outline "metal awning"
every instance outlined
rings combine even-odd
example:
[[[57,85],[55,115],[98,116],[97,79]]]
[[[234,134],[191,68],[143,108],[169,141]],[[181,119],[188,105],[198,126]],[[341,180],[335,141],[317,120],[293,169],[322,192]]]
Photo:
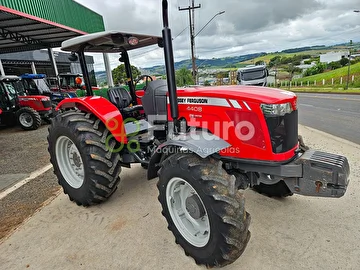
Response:
[[[86,34],[88,33],[75,29],[56,23],[5,7],[6,6],[0,6],[0,54],[23,51],[35,50],[39,49],[48,48],[60,47],[62,42],[71,38]]]

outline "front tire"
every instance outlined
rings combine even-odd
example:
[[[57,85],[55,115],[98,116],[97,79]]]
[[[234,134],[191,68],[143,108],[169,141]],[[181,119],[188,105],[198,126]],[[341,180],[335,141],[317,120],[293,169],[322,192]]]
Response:
[[[41,125],[41,118],[38,112],[32,108],[28,107],[23,107],[18,110],[16,114],[17,116],[17,120],[19,124],[23,130],[34,130],[38,129]]]
[[[58,182],[63,188],[65,194],[68,194],[70,200],[74,201],[79,205],[87,206],[97,204],[106,201],[115,191],[120,180],[119,176],[121,169],[119,154],[113,151],[118,145],[117,141],[114,139],[103,123],[92,114],[88,114],[78,111],[68,111],[56,116],[53,120],[49,128],[48,142],[49,146],[50,160],[54,168],[54,172],[58,178]]]
[[[165,159],[159,172],[159,180],[157,185],[159,192],[159,200],[163,209],[162,213],[168,223],[168,229],[175,235],[175,242],[181,245],[187,255],[193,257],[197,264],[202,264],[208,267],[223,266],[234,262],[243,252],[250,238],[250,233],[248,229],[250,222],[250,216],[244,209],[244,198],[241,192],[237,190],[234,176],[230,176],[222,167],[222,163],[210,158],[202,159],[194,154],[177,153]]]

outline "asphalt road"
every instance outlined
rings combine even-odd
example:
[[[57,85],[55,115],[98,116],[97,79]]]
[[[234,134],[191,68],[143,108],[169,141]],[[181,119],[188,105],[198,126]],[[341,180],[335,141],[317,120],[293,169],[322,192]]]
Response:
[[[356,144],[360,144],[360,95],[346,95],[324,94],[304,94],[298,93],[299,119],[300,124],[311,127],[356,143]]]

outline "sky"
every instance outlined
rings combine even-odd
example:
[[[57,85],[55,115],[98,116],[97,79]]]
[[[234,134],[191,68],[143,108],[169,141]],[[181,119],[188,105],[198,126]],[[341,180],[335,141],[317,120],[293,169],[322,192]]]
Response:
[[[349,40],[360,41],[360,13],[353,12],[360,9],[360,0],[354,0],[257,0],[246,1],[240,0],[195,0],[195,5],[201,5],[200,9],[195,9],[195,34],[208,22],[212,21],[195,37],[195,56],[201,59],[218,58],[260,52],[273,52],[298,47],[318,45],[331,45],[348,42]],[[115,30],[161,36],[162,25],[161,0],[75,0],[79,3],[89,8],[103,16],[106,30]],[[175,61],[191,58],[189,23],[188,11],[179,11],[179,7],[187,7],[191,4],[191,0],[169,0],[169,22],[173,37],[177,37],[173,41],[174,55]],[[130,62],[137,67],[147,67],[164,64],[163,50],[154,46],[130,52]],[[103,57],[99,54],[94,56],[96,71],[104,70]],[[119,63],[117,54],[110,55],[111,67],[115,68]],[[226,11],[212,20],[213,16],[222,11]]]

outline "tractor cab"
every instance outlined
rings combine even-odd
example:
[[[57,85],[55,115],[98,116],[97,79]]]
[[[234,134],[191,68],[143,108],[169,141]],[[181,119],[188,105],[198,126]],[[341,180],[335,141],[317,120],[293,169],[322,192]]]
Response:
[[[0,108],[2,112],[0,116],[0,123],[4,125],[12,126],[17,124],[18,122],[24,130],[30,130],[37,129],[41,124],[41,120],[45,120],[46,122],[50,122],[50,118],[54,115],[53,114],[50,98],[42,95],[28,95],[20,77],[16,76],[0,76]]]
[[[75,55],[75,51],[78,54],[81,66],[83,67],[84,83],[86,90],[88,96],[93,96],[93,88],[90,83],[89,76],[86,66],[84,52],[99,53],[119,53],[120,55],[119,61],[124,63],[127,76],[128,77],[127,84],[128,89],[122,86],[118,86],[109,88],[107,94],[111,103],[118,108],[124,118],[133,117],[139,120],[139,115],[144,112],[141,99],[144,94],[144,90],[146,87],[136,90],[136,85],[139,80],[134,80],[131,70],[131,66],[129,60],[128,51],[152,45],[162,45],[162,38],[157,36],[153,36],[134,34],[117,31],[105,31],[78,37],[64,42],[62,45],[62,50],[72,52],[72,59],[77,61],[78,57]],[[140,77],[147,82],[154,79],[150,76],[145,75]]]
[[[83,82],[83,79],[81,74],[69,73],[60,73],[58,76],[59,88],[61,91],[76,92],[76,90],[81,89],[85,89],[85,86]]]
[[[55,104],[66,98],[75,97],[76,97],[76,94],[63,93],[61,92],[51,90],[51,88],[50,84],[49,84],[45,74],[24,74],[20,76],[25,90],[26,94],[31,95],[41,95],[48,96],[51,100]]]

